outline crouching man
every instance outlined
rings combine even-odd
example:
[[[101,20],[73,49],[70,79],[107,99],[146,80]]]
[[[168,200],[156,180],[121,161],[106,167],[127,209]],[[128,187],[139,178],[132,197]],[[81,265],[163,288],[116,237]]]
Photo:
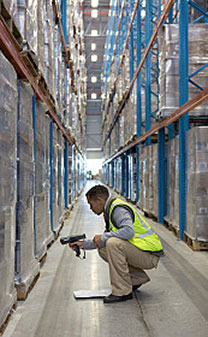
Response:
[[[95,214],[99,215],[103,213],[106,224],[105,232],[94,236],[93,240],[79,241],[69,245],[73,250],[73,245],[76,244],[85,250],[97,248],[100,256],[109,264],[110,279],[112,290],[112,294],[104,298],[104,303],[111,303],[125,301],[132,298],[132,291],[134,291],[142,285],[150,281],[150,279],[143,269],[151,269],[157,267],[159,259],[163,252],[163,247],[158,237],[153,231],[150,226],[137,210],[128,203],[109,194],[108,189],[102,185],[96,185],[89,190],[86,194],[87,200],[91,209]]]

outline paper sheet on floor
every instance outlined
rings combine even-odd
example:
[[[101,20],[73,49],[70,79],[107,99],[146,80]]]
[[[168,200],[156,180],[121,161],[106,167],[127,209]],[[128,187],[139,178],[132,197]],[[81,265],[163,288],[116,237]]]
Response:
[[[75,298],[78,299],[98,298],[103,298],[111,294],[112,290],[110,289],[103,289],[99,290],[78,290],[73,292]]]

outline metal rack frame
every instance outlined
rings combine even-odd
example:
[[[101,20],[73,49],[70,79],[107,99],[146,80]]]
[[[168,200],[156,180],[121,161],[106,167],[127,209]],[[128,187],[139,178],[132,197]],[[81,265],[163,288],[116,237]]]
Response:
[[[104,167],[106,167],[106,180],[109,185],[111,169],[113,177],[114,177],[114,162],[119,156],[122,160],[122,183],[121,194],[128,198],[128,167],[127,162],[130,151],[136,152],[136,160],[137,180],[136,182],[137,202],[139,197],[139,146],[144,140],[147,146],[151,144],[151,136],[156,135],[158,144],[158,169],[159,211],[158,222],[163,224],[165,212],[165,128],[168,128],[168,139],[174,138],[173,122],[179,120],[179,181],[180,191],[179,196],[180,238],[182,241],[186,223],[186,132],[189,127],[189,119],[188,112],[192,110],[208,99],[208,87],[202,88],[194,82],[193,77],[200,71],[204,69],[207,65],[203,66],[193,74],[188,75],[188,34],[189,6],[192,6],[202,14],[199,18],[205,17],[205,22],[207,22],[208,13],[198,5],[194,4],[192,0],[181,0],[178,8],[178,1],[170,0],[163,2],[163,10],[161,13],[161,1],[159,0],[156,7],[153,2],[146,1],[144,29],[143,30],[141,12],[144,8],[142,6],[142,1],[123,1],[122,6],[122,10],[126,4],[129,4],[131,9],[131,19],[128,27],[126,40],[123,44],[119,41],[123,48],[114,47],[120,54],[120,64],[117,69],[117,73],[105,112],[107,114],[115,92],[118,74],[122,65],[122,62],[128,42],[131,49],[134,43],[136,43],[137,63],[137,69],[134,71],[131,63],[130,68],[130,75],[131,81],[128,89],[124,92],[123,99],[117,110],[112,117],[112,121],[106,133],[104,140],[104,146],[111,137],[111,134],[130,95],[135,81],[137,86],[137,138],[129,144],[125,146],[116,153],[112,154],[104,163]],[[153,49],[153,45],[157,40],[157,36],[159,29],[163,23],[177,23],[179,18],[179,40],[180,54],[179,52],[180,75],[179,86],[180,90],[179,101],[179,107],[167,117],[157,121],[156,125],[151,128],[151,120],[155,115],[151,110],[151,77],[157,80],[158,75],[157,71],[154,71],[151,62],[151,53]],[[146,95],[145,128],[145,133],[141,134],[143,125],[141,118],[141,89],[143,84],[141,78],[141,70],[144,65],[146,74],[145,87]],[[194,98],[188,100],[188,81],[196,85],[200,91]],[[123,9],[118,20],[122,22]],[[145,50],[142,49],[145,36]],[[112,183],[113,187],[116,179],[112,178]],[[132,62],[132,53],[130,51],[131,61]],[[154,5],[154,11],[150,7]],[[155,27],[150,27],[154,23]],[[118,32],[117,36],[122,35]]]

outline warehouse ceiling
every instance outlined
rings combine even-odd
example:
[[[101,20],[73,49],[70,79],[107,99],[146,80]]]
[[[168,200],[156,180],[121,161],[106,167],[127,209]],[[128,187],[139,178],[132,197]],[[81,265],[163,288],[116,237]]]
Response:
[[[86,116],[87,144],[87,159],[100,159],[103,157],[102,150],[102,132],[101,89],[101,76],[103,68],[103,61],[106,38],[106,34],[108,26],[109,0],[84,0],[83,5],[84,36],[86,58],[87,76],[87,105]]]

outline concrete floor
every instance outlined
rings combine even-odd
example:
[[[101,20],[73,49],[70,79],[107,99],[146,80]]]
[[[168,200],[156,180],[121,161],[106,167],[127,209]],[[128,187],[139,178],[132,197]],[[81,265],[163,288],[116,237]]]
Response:
[[[147,272],[153,280],[135,293],[133,300],[121,303],[109,304],[104,304],[102,299],[80,300],[74,300],[73,291],[83,289],[106,289],[110,287],[108,273],[108,266],[99,257],[96,251],[87,251],[87,260],[81,260],[75,257],[73,251],[66,246],[61,246],[58,239],[49,250],[45,265],[41,268],[41,276],[25,302],[19,302],[2,337],[118,337],[204,337],[208,335],[208,252],[194,252],[164,227],[148,219],[161,238],[165,248],[165,254],[161,259],[158,269]],[[96,234],[102,233],[104,226],[102,216],[98,217],[94,214],[90,210],[83,193],[76,204],[62,231],[61,236],[86,233],[87,237],[91,238]],[[88,182],[87,189],[91,186],[92,182]]]

